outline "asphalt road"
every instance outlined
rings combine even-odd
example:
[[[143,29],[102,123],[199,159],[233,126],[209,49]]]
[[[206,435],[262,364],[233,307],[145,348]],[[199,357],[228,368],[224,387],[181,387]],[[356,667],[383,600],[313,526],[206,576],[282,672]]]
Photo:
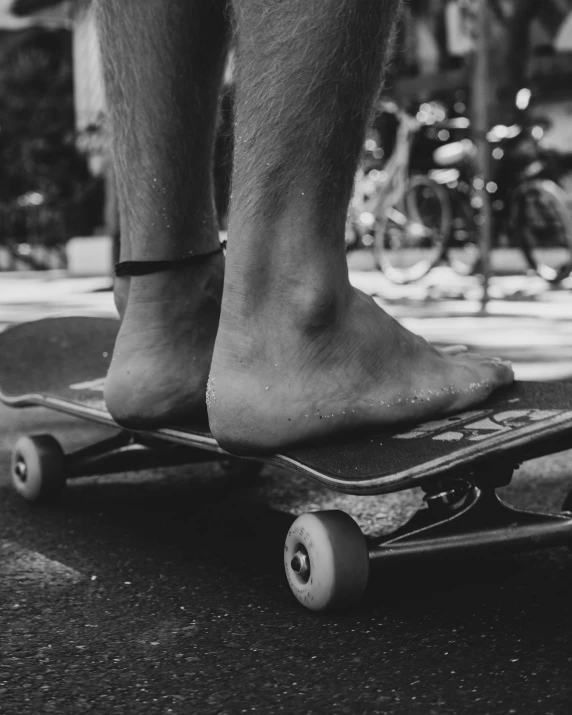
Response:
[[[570,714],[572,703],[571,556],[565,547],[495,559],[419,565],[376,572],[361,606],[347,615],[315,615],[301,608],[286,585],[282,564],[283,539],[295,513],[317,508],[344,507],[369,531],[375,517],[386,530],[411,513],[420,497],[414,491],[383,497],[340,497],[276,469],[266,470],[261,478],[229,481],[215,464],[85,479],[70,483],[60,504],[36,509],[22,502],[7,485],[9,448],[18,433],[49,429],[71,450],[94,438],[81,423],[40,410],[0,410],[0,708],[1,714],[78,713],[298,713],[543,714]],[[514,503],[557,511],[572,482],[569,451],[525,465],[508,491]]]

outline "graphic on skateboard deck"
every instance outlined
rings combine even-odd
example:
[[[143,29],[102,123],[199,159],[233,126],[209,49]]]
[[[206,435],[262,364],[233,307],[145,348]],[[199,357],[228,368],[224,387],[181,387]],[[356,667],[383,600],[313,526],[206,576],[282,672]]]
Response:
[[[299,601],[310,608],[319,609],[354,602],[366,586],[368,563],[438,555],[458,555],[470,550],[493,548],[517,549],[572,541],[572,514],[532,514],[511,508],[498,499],[494,489],[509,483],[514,468],[522,461],[572,447],[572,383],[519,383],[498,392],[476,409],[429,422],[375,434],[336,438],[336,442],[301,446],[256,460],[285,467],[332,489],[358,495],[386,493],[421,485],[427,505],[406,526],[389,536],[367,544],[355,522],[341,511],[299,516],[289,533],[284,554],[289,585]],[[120,322],[110,318],[65,317],[44,319],[9,328],[0,335],[0,400],[13,407],[42,406],[120,429],[108,413],[103,398],[103,386]],[[152,454],[160,465],[229,457],[205,428],[176,427],[149,431],[120,431],[116,437],[67,456],[50,435],[22,437],[13,452],[12,475],[15,488],[30,501],[49,499],[61,491],[67,477],[80,476],[98,469],[117,471],[128,463],[133,468],[149,467]],[[252,471],[253,461],[235,462]],[[572,498],[565,503],[566,512],[572,510]]]

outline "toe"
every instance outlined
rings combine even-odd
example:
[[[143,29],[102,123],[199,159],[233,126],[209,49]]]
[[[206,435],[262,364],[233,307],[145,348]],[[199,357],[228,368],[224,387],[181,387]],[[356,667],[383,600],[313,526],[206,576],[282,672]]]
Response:
[[[514,373],[512,365],[510,361],[495,357],[481,357],[478,363],[478,368],[481,375],[481,380],[490,385],[491,390],[499,386],[511,384],[514,380]]]

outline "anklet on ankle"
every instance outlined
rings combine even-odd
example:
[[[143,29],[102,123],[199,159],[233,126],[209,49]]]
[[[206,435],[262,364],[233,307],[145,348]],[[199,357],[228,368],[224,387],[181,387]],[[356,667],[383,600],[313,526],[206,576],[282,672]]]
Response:
[[[193,254],[188,255],[180,259],[157,261],[126,261],[120,262],[115,265],[115,274],[117,277],[130,276],[139,276],[170,269],[175,269],[182,266],[197,264],[202,262],[211,256],[215,255],[223,251],[224,243],[220,247],[209,252]]]

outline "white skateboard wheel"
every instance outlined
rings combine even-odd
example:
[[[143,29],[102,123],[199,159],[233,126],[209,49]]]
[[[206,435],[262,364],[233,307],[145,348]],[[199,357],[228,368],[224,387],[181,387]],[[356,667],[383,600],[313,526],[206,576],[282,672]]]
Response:
[[[58,498],[65,487],[64,458],[63,450],[55,438],[47,434],[27,436],[19,438],[12,451],[11,472],[13,485],[17,492],[28,501],[37,503],[49,501]]]
[[[338,510],[305,513],[295,520],[286,537],[284,558],[286,574],[291,590],[300,603],[310,610],[341,609],[347,608],[359,602],[366,588],[369,575],[369,556],[366,540],[356,522],[347,514]]]

